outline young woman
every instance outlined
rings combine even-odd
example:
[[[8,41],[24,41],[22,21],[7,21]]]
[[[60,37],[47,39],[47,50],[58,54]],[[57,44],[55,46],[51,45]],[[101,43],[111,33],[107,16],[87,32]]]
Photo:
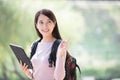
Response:
[[[21,67],[22,69],[29,78],[35,80],[63,80],[65,76],[65,67],[66,53],[68,44],[67,41],[64,41],[62,40],[59,46],[58,46],[56,58],[56,66],[49,67],[49,63],[48,60],[51,50],[53,44],[56,39],[61,39],[61,37],[59,33],[57,22],[56,18],[54,14],[51,10],[47,9],[43,9],[39,11],[38,11],[35,16],[34,23],[36,31],[41,40],[38,44],[37,47],[36,51],[32,58],[31,57],[32,66],[33,64],[33,69],[31,72],[27,67],[29,66],[24,63],[24,64],[23,66],[21,61]]]

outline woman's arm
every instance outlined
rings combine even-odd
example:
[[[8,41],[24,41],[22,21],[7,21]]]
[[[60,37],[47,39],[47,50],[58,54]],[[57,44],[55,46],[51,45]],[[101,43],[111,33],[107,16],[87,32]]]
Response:
[[[55,80],[63,80],[65,76],[65,62],[66,58],[67,48],[68,44],[67,41],[62,41],[59,46],[58,48],[57,55],[56,63],[54,75]]]
[[[28,78],[32,79],[33,77],[32,73],[32,69],[28,69],[28,64],[27,66],[25,62],[23,65],[21,60],[20,63],[20,67],[23,71],[28,77]]]

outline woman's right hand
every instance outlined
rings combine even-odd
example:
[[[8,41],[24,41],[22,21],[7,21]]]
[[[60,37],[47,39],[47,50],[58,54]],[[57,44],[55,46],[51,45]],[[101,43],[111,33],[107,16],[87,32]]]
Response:
[[[29,68],[28,70],[28,64],[27,66],[25,62],[23,65],[21,59],[20,61],[20,67],[27,76],[31,79],[32,79],[32,72],[31,72]]]

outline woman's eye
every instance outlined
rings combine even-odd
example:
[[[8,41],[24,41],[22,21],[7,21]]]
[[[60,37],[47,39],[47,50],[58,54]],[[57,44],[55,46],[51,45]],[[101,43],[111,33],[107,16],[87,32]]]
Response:
[[[40,20],[39,24],[43,24],[42,20],[41,22]]]
[[[48,22],[49,23],[51,23],[50,19]]]

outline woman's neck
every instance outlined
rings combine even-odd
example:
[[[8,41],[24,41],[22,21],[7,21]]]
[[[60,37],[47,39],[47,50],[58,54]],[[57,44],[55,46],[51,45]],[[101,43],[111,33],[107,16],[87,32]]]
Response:
[[[42,37],[44,38],[40,41],[43,42],[51,42],[55,41],[55,38],[52,36],[48,37]]]

